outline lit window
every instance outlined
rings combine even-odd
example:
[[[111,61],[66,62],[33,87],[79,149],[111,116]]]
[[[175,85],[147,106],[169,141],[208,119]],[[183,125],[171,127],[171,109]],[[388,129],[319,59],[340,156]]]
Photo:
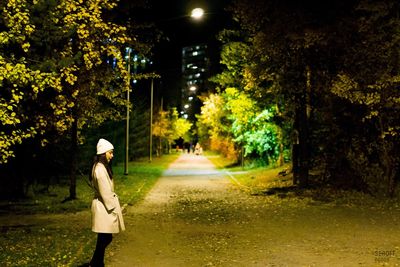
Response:
[[[189,107],[189,104],[185,104],[184,107],[186,109],[190,108]]]
[[[187,100],[192,101],[193,99],[193,97],[191,96],[187,98],[189,99]]]
[[[198,55],[198,51],[194,51],[192,54],[193,56],[197,56]]]

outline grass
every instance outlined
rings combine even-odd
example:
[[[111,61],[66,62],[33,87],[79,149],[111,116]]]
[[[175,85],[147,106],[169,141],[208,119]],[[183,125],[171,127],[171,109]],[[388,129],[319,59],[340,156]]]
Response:
[[[93,194],[92,190],[82,176],[77,182],[77,193],[78,199],[61,203],[68,195],[68,184],[52,186],[47,194],[37,194],[34,198],[16,202],[2,203],[2,212],[0,226],[1,233],[0,240],[0,258],[1,266],[78,266],[88,261],[93,251],[96,235],[90,231],[90,205]],[[124,175],[124,166],[115,166],[114,171],[116,191],[120,198],[121,205],[127,204],[132,205],[141,200],[154,184],[171,162],[175,160],[179,155],[174,154],[156,158],[150,163],[146,160],[129,163],[129,175]]]
[[[243,172],[235,173],[233,174],[238,182],[246,187],[251,188],[252,192],[263,190],[268,189],[266,188],[281,187],[290,186],[292,183],[292,175],[282,176],[278,174],[283,171],[289,168],[288,164],[280,167],[275,168],[263,167],[258,167],[253,169],[249,169]]]
[[[279,173],[285,170],[289,170],[290,166],[286,164],[280,167],[267,166],[259,167],[254,167],[251,165],[239,166],[233,161],[215,153],[211,152],[207,152],[205,155],[210,161],[220,169],[224,170],[233,175],[236,181],[235,182],[241,184],[242,188],[246,188],[252,192],[260,191],[261,190],[265,190],[266,188],[288,186],[291,182],[292,177],[293,176],[289,175],[285,177],[279,175]]]
[[[237,166],[235,166],[235,161],[227,158],[215,152],[209,151],[205,151],[204,154],[217,168],[221,169],[230,168],[230,169],[237,168]]]
[[[307,188],[299,188],[293,185],[293,174],[289,173],[290,167],[289,163],[279,167],[258,167],[252,168],[249,166],[242,167],[232,165],[233,162],[221,156],[211,153],[205,155],[220,169],[227,171],[231,176],[231,181],[235,184],[239,184],[241,189],[252,195],[259,196],[274,196],[283,199],[307,199],[312,202],[319,203],[326,203],[330,205],[350,207],[369,208],[380,210],[396,210],[399,208],[400,196],[390,198],[377,195],[377,196],[353,190],[346,190],[320,185],[315,187],[311,186]],[[281,172],[285,172],[285,175],[280,175]]]

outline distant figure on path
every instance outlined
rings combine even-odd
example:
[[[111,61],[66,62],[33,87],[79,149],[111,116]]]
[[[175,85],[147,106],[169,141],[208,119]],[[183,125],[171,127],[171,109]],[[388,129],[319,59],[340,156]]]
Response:
[[[201,155],[202,153],[202,148],[200,144],[198,142],[195,147],[195,154],[197,155]]]
[[[111,167],[111,161],[113,157],[113,145],[108,141],[104,139],[99,139],[97,146],[97,154],[95,158],[90,176],[91,183],[94,190],[94,198],[92,201],[91,209],[92,215],[92,231],[98,233],[96,247],[92,258],[90,264],[93,267],[104,267],[104,256],[106,247],[112,242],[112,234],[125,230],[125,228],[120,205],[118,197],[114,191],[113,173]]]

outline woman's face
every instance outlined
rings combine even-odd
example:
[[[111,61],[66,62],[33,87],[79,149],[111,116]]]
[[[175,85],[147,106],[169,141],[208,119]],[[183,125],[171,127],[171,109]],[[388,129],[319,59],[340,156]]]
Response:
[[[113,150],[109,150],[111,151],[108,151],[105,153],[107,161],[108,162],[110,162],[112,160],[113,156]]]

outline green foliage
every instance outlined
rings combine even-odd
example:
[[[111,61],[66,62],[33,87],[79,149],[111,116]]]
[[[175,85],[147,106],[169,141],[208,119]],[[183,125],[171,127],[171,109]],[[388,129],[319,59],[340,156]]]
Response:
[[[268,110],[263,110],[253,121],[253,130],[249,131],[244,134],[245,146],[245,151],[246,155],[248,154],[255,153],[261,157],[265,160],[267,164],[277,159],[279,153],[277,135],[277,126],[270,122],[272,116],[273,118],[273,113]]]
[[[254,158],[260,157],[266,162],[276,160],[279,153],[278,144],[278,133],[277,126],[273,123],[273,119],[275,111],[274,109],[264,110],[262,112],[257,104],[246,92],[240,91],[235,88],[229,87],[221,94],[210,94],[204,101],[201,110],[201,114],[198,118],[198,127],[202,130],[203,136],[208,128],[207,134],[211,138],[211,148],[221,152],[220,145],[228,137],[231,143],[236,143],[238,147],[243,146],[245,149],[245,155]],[[227,150],[224,154],[228,155]],[[224,121],[229,123],[220,123]]]

